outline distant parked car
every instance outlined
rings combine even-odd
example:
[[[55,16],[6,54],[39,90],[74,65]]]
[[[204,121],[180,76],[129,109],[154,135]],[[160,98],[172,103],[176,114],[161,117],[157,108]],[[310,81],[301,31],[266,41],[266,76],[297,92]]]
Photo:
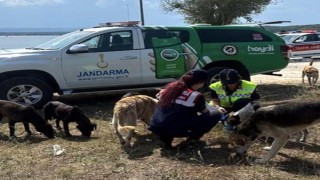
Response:
[[[280,37],[288,44],[289,48],[289,58],[305,57],[320,56],[320,32],[318,32],[311,30],[305,30],[303,31],[291,32],[284,34],[279,34]]]

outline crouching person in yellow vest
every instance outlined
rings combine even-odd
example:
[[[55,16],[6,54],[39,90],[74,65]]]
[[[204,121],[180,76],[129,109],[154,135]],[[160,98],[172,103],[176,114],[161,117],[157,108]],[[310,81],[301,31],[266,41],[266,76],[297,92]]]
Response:
[[[242,80],[239,74],[236,70],[232,69],[224,69],[219,73],[220,81],[213,83],[209,86],[212,100],[209,104],[214,106],[222,113],[228,113],[232,111],[237,111],[246,105],[251,101],[260,99],[260,96],[257,90],[257,85],[249,81]]]

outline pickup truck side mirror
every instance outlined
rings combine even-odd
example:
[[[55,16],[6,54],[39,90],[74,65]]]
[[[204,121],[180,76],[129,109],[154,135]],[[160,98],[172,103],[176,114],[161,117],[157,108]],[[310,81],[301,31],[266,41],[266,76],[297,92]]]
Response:
[[[300,39],[299,39],[294,42],[296,43],[300,43],[305,41],[301,39]]]
[[[88,46],[84,44],[77,44],[72,46],[68,49],[67,53],[69,54],[82,53],[88,52],[89,50]]]

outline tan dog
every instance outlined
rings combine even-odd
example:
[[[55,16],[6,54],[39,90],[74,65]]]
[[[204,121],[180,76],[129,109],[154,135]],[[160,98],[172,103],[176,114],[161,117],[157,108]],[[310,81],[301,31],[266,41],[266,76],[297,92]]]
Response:
[[[135,95],[131,96],[125,97],[118,101],[115,105],[113,112],[113,116],[112,123],[114,127],[116,135],[117,135],[122,145],[129,145],[136,128],[138,119],[148,125],[151,119],[156,107],[158,100],[148,96],[144,95]]]
[[[307,76],[309,84],[312,86],[314,86],[317,81],[319,77],[319,73],[318,69],[312,66],[313,64],[313,59],[312,59],[309,64],[310,65],[305,66],[302,72],[302,83],[304,83],[304,77]]]

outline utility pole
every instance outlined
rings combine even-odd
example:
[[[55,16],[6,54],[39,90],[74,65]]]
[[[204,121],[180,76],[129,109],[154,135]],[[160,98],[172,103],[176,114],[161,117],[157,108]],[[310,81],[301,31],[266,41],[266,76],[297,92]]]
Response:
[[[140,11],[141,21],[141,25],[144,25],[144,15],[143,8],[143,4],[142,0],[140,0]]]

